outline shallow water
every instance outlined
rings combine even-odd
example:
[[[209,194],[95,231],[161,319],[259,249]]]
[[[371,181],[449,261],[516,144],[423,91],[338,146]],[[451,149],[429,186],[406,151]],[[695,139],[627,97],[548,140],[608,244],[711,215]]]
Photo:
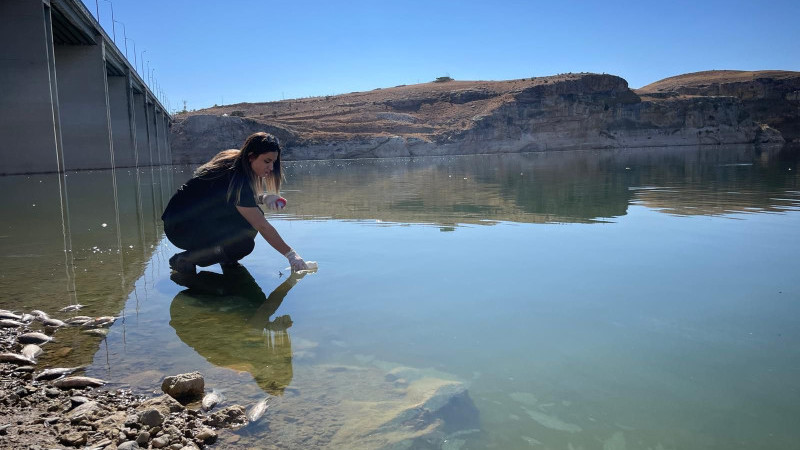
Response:
[[[112,386],[157,393],[162,376],[197,370],[206,376],[206,387],[221,390],[230,403],[253,404],[268,394],[274,397],[263,421],[240,432],[223,446],[374,448],[393,443],[363,437],[399,416],[426,393],[463,385],[470,399],[462,414],[450,414],[432,448],[672,449],[791,448],[800,438],[795,419],[800,415],[800,259],[800,165],[787,151],[730,147],[373,160],[286,163],[286,213],[268,216],[284,238],[308,259],[320,262],[319,272],[288,280],[285,260],[261,240],[240,269],[223,274],[217,265],[194,279],[170,278],[167,260],[176,249],[164,239],[158,216],[175,188],[191,175],[189,168],[128,169],[0,178],[4,192],[20,192],[2,199],[0,308],[53,311],[74,301],[87,305],[80,313],[121,315],[106,338],[90,337],[72,329],[58,331],[41,364],[91,364],[86,373],[109,380]],[[403,423],[402,437],[414,435]]]

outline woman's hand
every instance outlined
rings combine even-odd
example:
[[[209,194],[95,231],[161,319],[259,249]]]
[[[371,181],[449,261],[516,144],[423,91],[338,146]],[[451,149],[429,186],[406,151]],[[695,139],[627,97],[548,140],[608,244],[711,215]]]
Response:
[[[291,250],[284,255],[288,260],[292,271],[296,272],[304,270],[309,270],[305,262],[294,250]]]
[[[266,194],[261,196],[261,203],[265,205],[268,209],[276,211],[284,208],[286,204],[286,200],[278,195],[272,194]]]

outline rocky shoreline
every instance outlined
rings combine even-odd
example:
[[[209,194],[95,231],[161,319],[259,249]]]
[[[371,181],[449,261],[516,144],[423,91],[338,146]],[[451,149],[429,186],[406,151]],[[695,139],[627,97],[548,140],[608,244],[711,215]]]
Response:
[[[163,395],[152,397],[137,395],[126,389],[109,390],[102,388],[105,381],[79,375],[83,368],[43,368],[36,365],[36,358],[45,350],[54,331],[69,323],[40,315],[27,314],[19,315],[2,309],[0,335],[0,427],[0,448],[17,449],[23,448],[34,449],[65,448],[114,449],[161,448],[173,450],[203,448],[218,441],[220,433],[241,428],[259,420],[267,405],[265,400],[248,410],[238,404],[214,409],[214,401],[199,403],[204,393],[204,379],[198,372],[166,377],[162,384]],[[103,319],[95,322],[105,324],[88,330],[105,330],[114,320]],[[238,438],[231,433],[226,441],[233,444]]]
[[[25,314],[0,309],[0,449],[128,449],[147,448],[176,450],[205,448],[210,445],[220,448],[417,448],[421,449],[460,448],[466,435],[479,433],[479,414],[463,381],[434,369],[414,368],[356,354],[357,365],[315,364],[304,367],[303,374],[295,374],[292,385],[273,392],[274,372],[267,377],[255,396],[230,400],[208,386],[201,372],[174,374],[161,373],[160,377],[120,384],[88,376],[87,367],[53,367],[70,360],[69,352],[81,339],[76,334],[92,340],[94,335],[105,336],[116,317],[67,316],[81,312],[62,310],[63,321],[36,310]],[[257,362],[250,370],[269,368],[271,363]],[[71,361],[86,361],[89,354]],[[294,351],[302,359],[303,350]]]

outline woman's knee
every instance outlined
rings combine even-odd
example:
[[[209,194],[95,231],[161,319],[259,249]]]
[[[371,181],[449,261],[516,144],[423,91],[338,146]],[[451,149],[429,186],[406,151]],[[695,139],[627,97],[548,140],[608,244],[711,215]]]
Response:
[[[245,238],[243,239],[239,239],[224,245],[224,253],[229,259],[238,261],[253,252],[255,245],[255,238]]]

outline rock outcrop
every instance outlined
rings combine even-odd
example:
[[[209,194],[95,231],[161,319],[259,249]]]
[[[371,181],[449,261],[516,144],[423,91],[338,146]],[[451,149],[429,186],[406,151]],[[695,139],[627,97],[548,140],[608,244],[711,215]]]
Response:
[[[731,97],[741,100],[743,110],[756,122],[768,125],[778,130],[787,142],[800,142],[800,73],[784,71],[710,71],[693,73],[667,78],[643,87],[635,91],[646,98],[667,98],[680,96]]]
[[[780,71],[781,77],[759,77],[753,86],[720,84],[692,94],[677,89],[674,84],[654,84],[636,91],[630,89],[624,79],[613,75],[577,74],[495,82],[454,81],[406,86],[333,96],[255,104],[241,104],[212,108],[179,116],[171,131],[172,159],[179,164],[204,162],[219,150],[239,147],[248,134],[257,131],[267,131],[279,137],[287,148],[286,159],[322,159],[517,152],[584,149],[754,143],[782,143],[784,139],[775,127],[792,134],[797,120],[797,89],[800,73]]]

